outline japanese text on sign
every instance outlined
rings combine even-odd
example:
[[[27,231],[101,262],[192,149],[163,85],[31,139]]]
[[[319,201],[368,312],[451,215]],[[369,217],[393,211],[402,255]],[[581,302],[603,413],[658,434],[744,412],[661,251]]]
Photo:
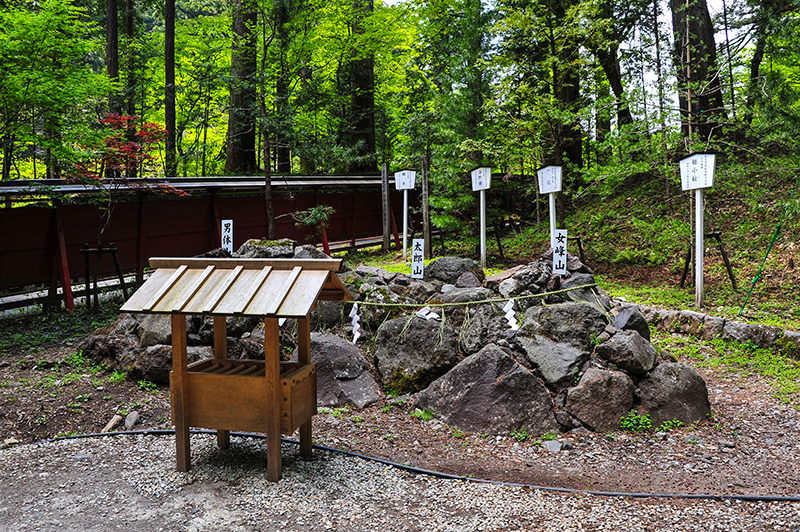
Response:
[[[397,190],[407,190],[414,189],[415,183],[416,172],[412,170],[406,170],[395,173],[395,184]]]
[[[225,249],[230,253],[233,253],[233,220],[221,220],[221,247]]]
[[[491,167],[479,167],[471,171],[472,187],[473,191],[485,190],[490,188],[491,180]]]
[[[537,173],[539,192],[541,194],[553,193],[561,191],[562,171],[561,166],[548,166],[538,170]]]
[[[682,189],[683,191],[712,187],[715,170],[716,154],[703,153],[691,155],[679,161]]]
[[[413,239],[412,244],[411,264],[412,272],[412,278],[421,279],[424,277],[424,239]]]
[[[567,274],[567,230],[563,229],[555,231],[552,261],[553,263],[553,274]]]

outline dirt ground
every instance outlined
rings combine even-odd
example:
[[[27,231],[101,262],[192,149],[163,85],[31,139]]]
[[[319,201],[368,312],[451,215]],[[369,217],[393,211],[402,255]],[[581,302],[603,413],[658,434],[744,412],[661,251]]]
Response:
[[[800,471],[794,465],[800,457],[800,412],[778,401],[762,378],[698,367],[708,384],[714,418],[665,433],[648,432],[633,434],[620,431],[604,434],[558,434],[563,450],[553,453],[544,447],[542,437],[533,435],[522,441],[514,436],[466,433],[432,419],[423,419],[389,397],[366,409],[321,409],[314,421],[313,439],[318,444],[433,471],[478,478],[532,485],[612,492],[800,496]],[[168,388],[118,379],[72,357],[79,338],[65,344],[48,346],[32,354],[11,348],[0,361],[0,445],[28,444],[59,436],[100,432],[115,414],[139,413],[139,421],[134,430],[170,429]]]

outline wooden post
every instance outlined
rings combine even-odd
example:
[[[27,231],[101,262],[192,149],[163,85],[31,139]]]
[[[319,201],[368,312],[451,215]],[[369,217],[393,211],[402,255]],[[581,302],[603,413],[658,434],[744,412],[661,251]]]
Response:
[[[382,187],[382,210],[383,232],[383,251],[388,251],[390,243],[390,214],[391,208],[389,198],[389,187],[388,164],[383,162],[381,171]]]
[[[173,423],[175,425],[177,470],[183,472],[189,471],[191,467],[191,454],[189,437],[187,388],[188,384],[187,353],[186,318],[183,314],[172,314],[171,319],[173,371],[171,398],[173,403],[172,408],[174,416]]]
[[[308,364],[311,362],[310,349],[310,316],[308,315],[303,318],[298,318],[298,362],[302,364]],[[301,425],[299,430],[300,446],[300,452],[302,456],[309,457],[312,455],[312,421],[310,419]]]
[[[267,448],[268,463],[267,468],[267,476],[269,481],[276,482],[281,479],[281,444],[280,421],[280,362],[279,358],[280,352],[279,327],[277,318],[265,318],[264,322],[265,344],[265,389]]]
[[[74,312],[74,303],[71,285],[64,230],[60,212],[60,207],[57,203],[55,210],[55,217],[57,232],[57,241],[59,252],[58,256],[60,261],[60,277],[62,284],[63,296],[66,309],[70,312]]]
[[[214,344],[214,355],[215,359],[227,359],[227,333],[226,316],[220,315],[213,315]],[[227,449],[230,445],[230,430],[217,430],[217,439],[219,448]]]
[[[430,218],[429,195],[429,163],[427,155],[422,157],[422,207],[423,226],[424,256],[425,259],[430,259],[432,255],[431,248],[431,225]]]

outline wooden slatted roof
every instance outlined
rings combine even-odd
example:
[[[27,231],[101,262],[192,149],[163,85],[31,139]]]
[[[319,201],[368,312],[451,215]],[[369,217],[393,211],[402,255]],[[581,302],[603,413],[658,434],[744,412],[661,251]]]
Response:
[[[150,258],[150,266],[155,270],[150,277],[122,307],[121,311],[139,313],[229,315],[282,317],[302,317],[308,314],[317,300],[351,300],[349,293],[335,274],[342,261],[338,259],[219,259],[196,258]]]

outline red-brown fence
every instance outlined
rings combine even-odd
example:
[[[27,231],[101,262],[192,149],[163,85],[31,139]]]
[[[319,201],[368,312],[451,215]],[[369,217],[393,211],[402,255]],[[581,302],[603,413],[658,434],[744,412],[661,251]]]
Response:
[[[109,224],[102,237],[102,245],[107,248],[112,242],[118,250],[117,256],[123,272],[136,272],[139,281],[149,258],[155,256],[193,256],[220,247],[220,221],[233,219],[234,250],[250,238],[265,238],[267,229],[265,199],[262,191],[226,193],[224,188],[196,189],[188,199],[170,195],[138,194],[116,204]],[[14,289],[32,285],[50,285],[50,299],[66,297],[55,295],[57,284],[69,291],[73,281],[85,276],[85,256],[79,251],[87,244],[92,248],[96,247],[99,217],[95,207],[84,203],[65,201],[55,207],[32,206],[0,209],[0,289]],[[329,241],[342,243],[339,248],[358,247],[360,240],[383,237],[382,188],[373,186],[310,187],[276,191],[273,200],[278,238],[290,238],[304,244],[313,234],[313,228],[297,228],[290,213],[326,203],[335,209],[326,232]],[[116,270],[111,254],[103,253],[97,270],[102,276],[113,275]],[[402,195],[394,192],[390,196],[392,217],[401,215]],[[91,263],[94,270],[94,254]]]

